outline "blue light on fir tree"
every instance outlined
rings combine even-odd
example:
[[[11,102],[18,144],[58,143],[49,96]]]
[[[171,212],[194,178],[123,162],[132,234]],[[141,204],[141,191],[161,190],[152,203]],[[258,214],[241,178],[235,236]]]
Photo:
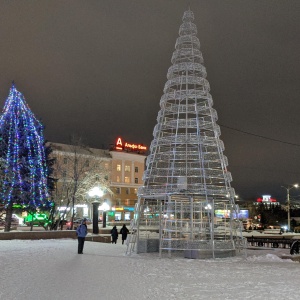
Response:
[[[23,95],[18,91],[13,83],[5,103],[3,111],[0,117],[0,157],[2,164],[2,185],[0,194],[3,204],[7,207],[11,207],[16,204],[21,205],[23,208],[33,210],[49,204],[47,186],[47,170],[44,145],[43,126],[39,120],[37,120],[27,104]]]

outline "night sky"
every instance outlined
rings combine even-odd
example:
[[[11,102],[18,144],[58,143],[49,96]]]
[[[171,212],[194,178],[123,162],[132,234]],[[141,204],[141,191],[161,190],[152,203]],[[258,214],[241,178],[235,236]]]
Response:
[[[168,68],[171,66],[171,59],[183,13],[189,6],[194,13],[204,60],[215,108],[219,116],[218,123],[221,127],[221,138],[225,144],[225,154],[229,160],[228,170],[232,172],[233,180],[232,185],[240,197],[246,199],[268,194],[283,202],[286,192],[281,186],[287,186],[300,181],[300,0],[284,0],[225,0],[186,1],[176,0],[66,0],[32,1],[0,0],[0,104],[2,108],[13,79],[17,89],[23,93],[31,109],[42,121],[46,127],[45,134],[46,139],[53,142],[69,143],[71,135],[75,133],[84,137],[86,144],[92,147],[107,148],[121,135],[125,141],[150,145]],[[297,196],[300,192],[293,190],[290,195]]]

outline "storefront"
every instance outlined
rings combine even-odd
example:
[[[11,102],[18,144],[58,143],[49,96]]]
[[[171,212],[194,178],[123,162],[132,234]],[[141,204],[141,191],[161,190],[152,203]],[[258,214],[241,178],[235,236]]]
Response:
[[[122,206],[124,207],[112,207],[112,211],[109,212],[109,221],[113,221],[111,220],[118,221],[129,221],[133,218],[134,212],[134,207]]]

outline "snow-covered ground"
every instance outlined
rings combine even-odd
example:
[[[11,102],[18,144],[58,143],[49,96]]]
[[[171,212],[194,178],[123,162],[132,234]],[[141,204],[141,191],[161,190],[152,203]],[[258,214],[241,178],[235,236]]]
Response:
[[[77,255],[77,240],[65,239],[63,240],[16,240],[0,241],[0,299],[7,300],[19,299],[24,300],[47,300],[66,299],[107,300],[174,299],[296,299],[300,298],[300,264],[287,259],[281,259],[281,255],[289,255],[289,249],[269,248],[248,251],[247,257],[240,257],[210,260],[193,260],[182,258],[159,258],[157,254],[134,254],[129,257],[124,255],[126,246],[119,243],[115,245],[92,242],[86,242],[83,255]]]

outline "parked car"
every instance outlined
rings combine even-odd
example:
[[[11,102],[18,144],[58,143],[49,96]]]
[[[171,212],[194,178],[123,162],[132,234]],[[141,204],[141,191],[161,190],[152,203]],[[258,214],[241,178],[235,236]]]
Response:
[[[77,224],[81,224],[81,223],[83,219],[84,218],[81,218],[79,219],[74,220],[74,225],[76,223]],[[93,223],[92,219],[88,218],[85,218],[86,220],[86,224],[88,225]]]
[[[62,226],[62,229],[66,229],[66,224],[70,221],[66,220],[61,220],[57,219],[53,224],[52,229],[56,230],[61,228]]]
[[[84,218],[78,218],[80,219],[75,219],[73,223],[73,229],[76,229],[81,223],[83,219]],[[67,230],[71,229],[71,221],[68,221],[66,224],[66,228]],[[92,222],[92,219],[88,218],[85,219],[87,220],[86,223],[87,225],[92,224],[93,220]]]
[[[12,217],[11,220],[11,226],[18,226],[19,224],[19,219],[15,217]],[[4,219],[0,219],[0,226],[5,226],[5,219],[3,218]]]

